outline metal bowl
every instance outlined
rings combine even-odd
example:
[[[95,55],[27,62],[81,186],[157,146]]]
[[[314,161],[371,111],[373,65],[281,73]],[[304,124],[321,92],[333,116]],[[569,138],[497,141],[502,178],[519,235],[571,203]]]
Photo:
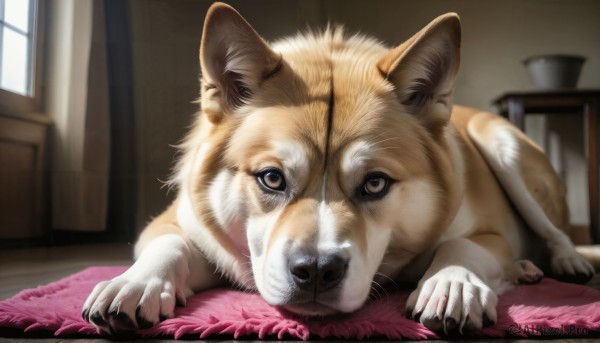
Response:
[[[542,55],[528,58],[523,62],[527,68],[531,81],[536,88],[543,89],[571,89],[576,87],[585,58],[581,56],[571,55]]]

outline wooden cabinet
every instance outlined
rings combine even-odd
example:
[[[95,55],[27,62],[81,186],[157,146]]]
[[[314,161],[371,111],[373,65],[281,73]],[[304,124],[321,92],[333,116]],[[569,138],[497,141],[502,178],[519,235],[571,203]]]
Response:
[[[47,196],[47,181],[48,177],[47,160],[47,141],[48,129],[51,123],[46,116],[32,114],[28,115],[10,116],[0,114],[0,239],[22,239],[41,238],[48,232],[49,216]]]

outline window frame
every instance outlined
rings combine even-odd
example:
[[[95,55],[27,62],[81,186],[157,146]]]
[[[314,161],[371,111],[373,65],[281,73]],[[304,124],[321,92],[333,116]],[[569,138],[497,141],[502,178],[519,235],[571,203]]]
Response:
[[[31,56],[30,84],[31,95],[29,96],[19,94],[0,88],[0,114],[19,117],[30,116],[38,116],[42,113],[43,98],[42,94],[43,72],[44,39],[45,17],[45,0],[36,0],[30,11],[34,11],[33,15],[34,17],[30,25],[32,26],[33,40]],[[0,0],[0,4],[4,6],[4,1]]]

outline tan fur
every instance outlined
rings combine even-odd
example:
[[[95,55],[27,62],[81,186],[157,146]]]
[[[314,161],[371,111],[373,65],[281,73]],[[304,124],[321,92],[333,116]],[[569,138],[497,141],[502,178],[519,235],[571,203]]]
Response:
[[[466,199],[477,216],[477,234],[493,233],[502,235],[503,231],[508,227],[516,227],[518,224],[515,217],[506,215],[513,213],[509,200],[504,194],[493,172],[490,168],[473,143],[468,131],[469,124],[475,120],[482,113],[480,110],[459,106],[455,106],[452,116],[451,121],[456,128],[460,136],[462,143],[462,155],[466,165],[468,166],[465,177],[465,185]]]
[[[556,226],[568,234],[569,226],[568,210],[565,197],[566,195],[566,188],[553,169],[548,159],[540,147],[521,131],[510,123],[505,119],[489,113],[477,111],[478,112],[470,122],[473,131],[480,132],[483,136],[490,132],[496,131],[502,128],[509,131],[518,138],[520,151],[522,155],[528,157],[522,159],[519,165],[520,171],[524,178],[529,190],[533,195],[535,199],[543,208],[546,214]]]

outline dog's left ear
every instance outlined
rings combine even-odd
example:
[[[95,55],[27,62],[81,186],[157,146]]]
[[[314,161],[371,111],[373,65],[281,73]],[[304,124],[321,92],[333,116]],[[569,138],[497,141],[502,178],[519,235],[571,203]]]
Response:
[[[209,120],[214,123],[220,122],[224,114],[230,113],[249,99],[262,81],[275,73],[281,65],[281,59],[256,32],[240,14],[229,5],[217,2],[210,7],[206,16],[200,50],[200,60],[202,75],[202,111],[207,114]]]
[[[446,124],[449,120],[452,109],[452,97],[454,82],[459,68],[461,32],[459,16],[454,13],[448,13],[437,18],[410,39],[392,50],[378,63],[378,67],[383,76],[393,84],[400,102],[407,107],[409,111],[421,119],[428,127],[433,128]]]

